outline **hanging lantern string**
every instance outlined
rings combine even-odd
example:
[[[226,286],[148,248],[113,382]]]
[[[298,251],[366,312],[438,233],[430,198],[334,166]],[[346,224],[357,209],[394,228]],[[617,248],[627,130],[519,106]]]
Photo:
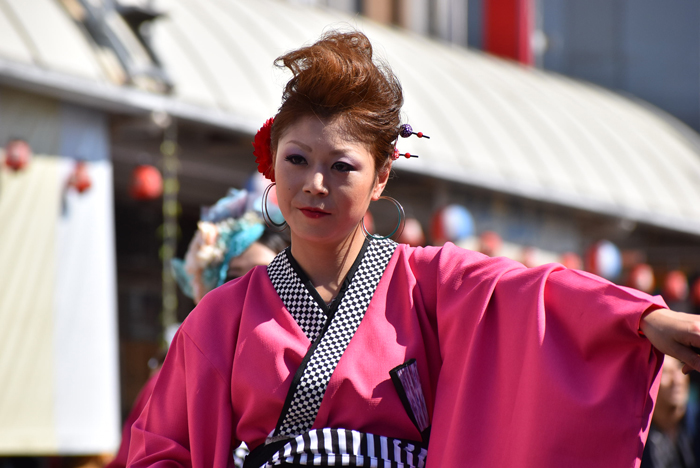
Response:
[[[163,139],[160,148],[163,164],[163,184],[162,188],[163,194],[162,206],[163,218],[163,243],[161,249],[163,271],[162,272],[162,305],[161,320],[163,332],[163,337],[165,341],[165,330],[167,330],[177,322],[177,311],[178,305],[177,290],[177,284],[171,269],[171,263],[175,255],[177,247],[178,223],[178,193],[179,189],[178,170],[179,163],[178,156],[178,145],[177,122],[166,116],[163,132]]]

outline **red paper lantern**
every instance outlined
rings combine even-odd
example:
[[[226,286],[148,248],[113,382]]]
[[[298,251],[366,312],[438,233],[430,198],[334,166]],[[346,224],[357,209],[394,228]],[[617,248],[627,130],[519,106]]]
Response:
[[[479,251],[489,256],[494,256],[498,255],[502,245],[502,240],[500,236],[495,232],[491,231],[484,231],[479,237]]]
[[[404,228],[398,239],[398,242],[408,244],[413,247],[417,247],[425,245],[425,236],[420,222],[414,218],[406,218]]]
[[[573,252],[565,252],[561,257],[560,261],[563,266],[570,269],[574,269],[581,270],[583,267],[583,262],[580,255]]]
[[[137,200],[151,200],[160,197],[163,191],[163,180],[161,174],[158,169],[150,165],[139,165],[132,172],[130,188],[130,195]]]
[[[663,293],[664,298],[673,302],[685,300],[688,296],[689,289],[688,286],[688,281],[686,275],[682,272],[678,270],[673,270],[667,274],[664,282]]]
[[[82,193],[88,190],[91,186],[91,179],[88,170],[87,163],[84,161],[78,161],[75,166],[74,170],[69,179],[68,185],[74,188],[78,193]]]
[[[647,264],[636,264],[631,270],[628,278],[627,285],[631,287],[650,294],[654,289],[655,281],[653,270],[651,266]]]
[[[693,304],[700,306],[700,277],[694,281],[692,288],[692,295],[691,297]]]
[[[15,139],[8,142],[5,148],[5,165],[14,171],[18,171],[27,166],[31,159],[32,155],[32,151],[30,145],[24,140]]]

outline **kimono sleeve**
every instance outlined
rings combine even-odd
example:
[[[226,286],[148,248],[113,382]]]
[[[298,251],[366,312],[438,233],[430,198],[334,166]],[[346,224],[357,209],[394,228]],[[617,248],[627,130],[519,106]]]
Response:
[[[174,339],[150,400],[132,428],[128,467],[224,467],[233,466],[232,455],[232,412],[230,400],[229,386],[184,330],[180,330]]]
[[[665,307],[663,301],[634,290],[618,286],[593,275],[554,264],[530,269],[508,259],[492,259],[448,245],[435,261],[433,293],[442,365],[437,385],[428,466],[461,466],[465,463],[475,467],[631,467],[639,466],[658,387],[658,376],[663,357],[638,330],[642,314],[649,309]]]
[[[111,462],[107,464],[106,468],[120,468],[126,466],[131,437],[131,427],[143,410],[149,400],[158,377],[159,371],[151,376],[139,393],[135,402],[124,424],[122,432],[122,440],[118,451],[115,457]]]
[[[239,444],[233,434],[234,420],[231,396],[231,378],[234,353],[240,327],[240,315],[252,272],[207,294],[186,319],[174,337],[150,399],[140,416],[133,425],[127,467],[176,467],[221,468],[233,466],[233,448]]]

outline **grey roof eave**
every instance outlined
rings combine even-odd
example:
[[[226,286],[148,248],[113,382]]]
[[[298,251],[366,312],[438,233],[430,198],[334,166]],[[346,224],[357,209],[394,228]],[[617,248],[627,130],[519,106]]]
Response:
[[[255,119],[239,116],[232,113],[190,104],[165,96],[130,88],[73,76],[29,65],[13,62],[0,58],[0,84],[21,89],[42,95],[112,113],[127,114],[142,114],[158,111],[166,112],[174,117],[237,132],[253,135],[261,123]],[[700,235],[700,222],[656,213],[632,210],[628,208],[562,192],[546,191],[537,186],[520,185],[479,174],[432,165],[415,169],[403,164],[398,170],[434,177],[443,180],[561,206],[629,220],[648,225],[694,235]]]
[[[30,65],[13,62],[0,58],[0,84],[32,92],[64,101],[82,105],[112,113],[127,114],[139,114],[157,111],[166,112],[174,117],[238,132],[253,134],[259,126],[259,122],[219,110],[192,105],[168,96],[160,95],[131,88],[74,76]]]

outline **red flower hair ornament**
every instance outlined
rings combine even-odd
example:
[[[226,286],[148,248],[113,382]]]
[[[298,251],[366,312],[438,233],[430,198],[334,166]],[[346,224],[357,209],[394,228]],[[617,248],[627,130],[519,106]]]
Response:
[[[268,179],[275,183],[274,170],[271,149],[271,127],[275,118],[270,118],[265,123],[258,131],[255,136],[253,143],[252,142],[254,149],[253,154],[256,158],[256,162],[260,173]]]

